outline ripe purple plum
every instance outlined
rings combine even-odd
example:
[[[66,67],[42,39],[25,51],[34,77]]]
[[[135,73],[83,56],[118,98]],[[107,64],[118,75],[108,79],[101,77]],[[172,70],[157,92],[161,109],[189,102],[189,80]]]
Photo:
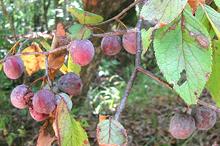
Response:
[[[49,114],[40,113],[36,111],[31,107],[29,107],[29,112],[31,116],[34,120],[38,121],[38,122],[46,120],[49,116]]]
[[[82,89],[83,83],[82,85],[82,81],[79,76],[75,74],[70,72],[71,73],[68,73],[60,77],[60,79],[58,81],[58,87],[61,91],[66,93],[70,95],[71,96],[76,96],[80,95]]]
[[[56,108],[56,102],[54,93],[47,89],[42,89],[40,90],[36,93],[35,94],[32,101],[33,107],[34,110],[39,113],[49,114],[50,113]]]
[[[122,47],[121,44],[121,38],[118,36],[107,36],[103,38],[101,43],[101,47],[103,51],[104,54],[110,56],[111,56],[115,55],[119,53]]]
[[[73,62],[80,65],[81,66],[85,66],[89,64],[92,60],[94,56],[95,52],[95,50],[93,44],[92,45],[91,41],[87,40],[75,40],[71,42],[70,49],[69,49]]]
[[[215,124],[216,123],[217,115],[215,111],[207,107],[203,106],[198,106],[200,107],[196,107],[194,110],[194,111],[193,115],[195,119],[196,127],[200,130],[208,130],[212,128]]]
[[[26,108],[28,105],[31,99],[34,95],[34,94],[29,87],[23,84],[21,85],[19,85],[14,88],[11,93],[10,97],[12,105],[17,108],[22,109]]]
[[[24,67],[23,62],[20,57],[16,56],[10,56],[9,58],[8,56],[3,64],[3,70],[7,77],[11,79],[18,79],[22,75],[24,71]]]
[[[125,35],[124,33],[122,40],[123,46],[126,51],[131,54],[136,54],[137,46],[136,32],[135,32],[132,30],[128,31]]]
[[[185,139],[189,137],[195,130],[196,129],[195,122],[194,118],[190,115],[181,113],[176,113],[171,119],[170,125],[169,127],[169,131],[174,138],[179,139]]]

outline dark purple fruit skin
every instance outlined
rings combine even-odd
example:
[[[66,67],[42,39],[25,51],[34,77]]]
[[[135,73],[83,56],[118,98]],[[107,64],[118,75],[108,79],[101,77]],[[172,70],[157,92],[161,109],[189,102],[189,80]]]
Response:
[[[32,91],[29,88],[29,87],[23,84],[21,85],[19,85],[14,88],[11,93],[10,97],[12,105],[17,108],[22,109],[26,108],[28,105],[31,99],[34,95]]]
[[[87,40],[73,40],[75,41],[71,42],[70,49],[69,49],[71,57],[72,57],[73,62],[80,65],[81,66],[85,66],[89,64],[92,60],[94,56],[95,52],[95,50],[93,44],[92,45],[91,41]]]
[[[55,95],[49,90],[45,89],[42,89],[40,90],[36,93],[35,94],[32,101],[33,107],[34,110],[39,113],[49,114],[50,113],[55,109],[56,105]]]
[[[216,123],[217,115],[215,111],[207,107],[201,106],[200,107],[196,107],[194,110],[193,115],[195,119],[196,127],[200,130],[208,130],[212,128],[215,124]]]
[[[101,43],[101,47],[103,51],[104,54],[110,56],[112,56],[118,54],[122,48],[121,44],[121,40],[119,36],[107,36],[103,38]]]
[[[137,43],[136,40],[137,42],[136,36],[136,32],[130,31],[127,32],[127,33],[123,35],[123,39],[122,40],[123,46],[126,51],[131,54],[136,54]]]
[[[176,113],[172,118],[170,122],[169,131],[174,138],[179,139],[185,139],[189,137],[195,130],[196,129],[195,122],[194,118],[190,115],[178,113]]]
[[[11,56],[7,58],[3,64],[3,70],[7,77],[11,79],[18,79],[22,75],[24,71],[24,67],[23,62],[20,57],[15,56]]]
[[[48,114],[39,113],[36,111],[31,107],[29,108],[29,112],[31,116],[34,120],[38,121],[38,122],[46,120],[49,116]]]
[[[60,77],[60,79],[58,81],[58,86],[59,90],[68,94],[71,96],[76,96],[80,95],[81,91],[83,86],[82,81],[79,76],[73,73],[68,73]]]

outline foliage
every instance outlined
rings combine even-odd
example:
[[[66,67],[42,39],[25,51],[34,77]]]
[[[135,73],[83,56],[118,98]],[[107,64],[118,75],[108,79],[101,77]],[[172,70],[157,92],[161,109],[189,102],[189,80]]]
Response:
[[[14,101],[24,100],[24,108],[28,107],[30,114],[34,113],[36,117],[46,116],[37,121],[45,121],[40,130],[37,142],[37,145],[52,145],[52,143],[56,143],[62,146],[86,146],[90,145],[86,131],[82,125],[73,117],[72,113],[76,108],[71,112],[67,105],[72,105],[72,101],[80,99],[78,95],[82,92],[81,77],[85,86],[88,79],[80,75],[91,74],[87,69],[94,69],[93,72],[97,72],[94,67],[102,61],[97,77],[102,81],[93,85],[88,93],[94,114],[104,114],[109,115],[100,120],[97,126],[96,135],[100,146],[107,145],[120,146],[124,146],[128,144],[128,138],[126,130],[118,120],[125,106],[128,96],[131,98],[128,103],[136,102],[135,97],[141,96],[140,92],[146,95],[146,84],[152,84],[151,80],[138,76],[136,84],[135,81],[138,73],[142,73],[148,76],[164,86],[174,90],[187,105],[185,112],[189,112],[192,106],[203,103],[202,105],[217,110],[219,109],[215,106],[201,102],[200,97],[206,86],[215,102],[220,107],[219,83],[215,83],[219,80],[219,55],[218,50],[219,46],[220,30],[219,19],[220,15],[217,10],[219,6],[219,0],[215,0],[211,5],[201,0],[192,1],[182,0],[151,0],[141,3],[137,0],[114,17],[105,21],[104,16],[82,9],[82,3],[76,2],[73,7],[72,4],[66,1],[38,1],[28,1],[25,6],[19,1],[14,2],[1,0],[2,11],[0,15],[2,19],[0,27],[0,44],[1,48],[7,47],[1,53],[1,69],[3,65],[3,70],[0,75],[2,84],[0,85],[4,91],[0,104],[7,108],[10,107],[7,97],[12,88],[13,83],[20,84],[26,83],[28,89],[23,92],[16,92],[19,98]],[[101,44],[94,38],[116,35],[123,35],[123,39],[128,33],[132,33],[131,41],[116,41],[120,47],[123,42],[124,49],[131,48],[129,57],[124,57],[125,51],[120,49],[114,56],[118,59],[109,62],[110,55],[107,53],[103,60],[99,46]],[[161,73],[160,78],[143,67],[141,58],[145,60],[151,46],[154,50],[155,59]],[[138,20],[136,28],[129,28],[120,20],[122,15],[137,4],[140,6],[136,13]],[[62,90],[61,85],[57,85],[58,78],[62,78],[65,74],[75,72],[77,77],[73,83],[69,77],[62,83],[62,87],[77,91],[77,95],[72,95],[66,91],[68,100],[61,96],[58,101],[56,97]],[[11,132],[6,135],[7,143],[11,146],[16,137],[25,137],[26,133],[23,127],[19,127],[17,133]],[[101,25],[111,23],[115,19],[120,25],[112,24],[113,32],[98,34],[96,30],[103,31]],[[0,119],[0,130],[7,130],[7,122],[10,122],[11,118],[3,115]],[[23,73],[23,66],[25,69],[23,76],[18,80],[8,81],[2,72],[9,78],[17,73],[17,70],[22,70],[19,74]],[[85,6],[89,4],[95,6],[98,4],[96,0],[92,1],[82,0]],[[189,129],[191,128],[186,126],[182,127],[174,126],[174,131],[180,132],[178,128]],[[5,61],[12,56],[16,56],[18,60],[13,60],[8,63]],[[135,54],[135,67],[130,67],[133,58]],[[177,118],[175,125],[181,125],[182,121]],[[23,115],[27,115],[28,110],[22,110]],[[53,26],[57,26],[53,34],[49,32],[53,30]],[[30,32],[34,32],[37,34],[23,35]],[[106,46],[112,48],[116,44],[111,44]],[[61,14],[57,8],[63,7]],[[121,90],[126,86],[123,96]],[[183,138],[184,139],[190,136],[193,131]],[[121,26],[127,29],[121,31]],[[9,43],[14,44],[10,49]],[[115,118],[111,115],[116,112]],[[30,12],[30,16],[25,14]],[[140,101],[144,100],[145,95]],[[129,80],[127,84],[125,80]],[[163,95],[168,91],[164,91]],[[32,95],[34,91],[36,95]],[[119,68],[122,70],[115,70]],[[130,94],[131,91],[135,92]]]

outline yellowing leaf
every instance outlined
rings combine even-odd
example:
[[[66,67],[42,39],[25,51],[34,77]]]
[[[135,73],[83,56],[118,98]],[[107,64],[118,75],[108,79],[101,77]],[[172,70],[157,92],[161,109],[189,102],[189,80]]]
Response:
[[[68,62],[68,72],[73,72],[77,74],[78,75],[79,75],[81,70],[81,66],[77,64],[73,63],[72,59],[70,54],[69,53]]]
[[[68,73],[68,69],[66,65],[64,63],[60,69],[60,71],[64,74]]]
[[[219,40],[220,38],[220,13],[214,10],[214,9],[207,5],[206,5],[203,7],[208,18],[208,19],[212,26]]]
[[[34,73],[40,70],[41,69],[45,69],[45,56],[43,55],[21,55],[21,59],[23,60],[26,71],[29,76],[30,76]],[[37,43],[33,43],[32,45],[26,48],[22,51],[22,53],[26,53],[30,52],[28,53],[35,52],[42,52],[42,51],[38,44]]]
[[[56,124],[56,128],[58,133],[58,137],[59,145],[62,146],[89,146],[89,143],[86,132],[84,130],[81,126],[79,122],[77,122],[69,112],[67,106],[63,100],[62,100],[60,104],[57,107],[55,120]]]
[[[103,21],[103,17],[99,15],[85,11],[74,7],[69,8],[68,10],[72,15],[76,17],[78,21],[82,24],[97,24]]]

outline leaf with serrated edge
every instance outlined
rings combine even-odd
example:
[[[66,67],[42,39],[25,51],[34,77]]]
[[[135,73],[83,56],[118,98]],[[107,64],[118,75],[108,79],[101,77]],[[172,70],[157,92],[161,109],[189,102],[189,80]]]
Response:
[[[81,24],[97,24],[103,21],[103,17],[99,15],[85,11],[74,7],[69,8],[68,10],[72,15],[76,17]]]
[[[71,115],[68,110],[67,106],[63,100],[62,99],[60,103],[57,107],[55,121],[56,119],[56,124],[58,135],[58,139],[60,146],[89,146],[89,143],[86,132],[84,130],[81,126],[80,123],[75,120]]]
[[[209,81],[207,82],[207,86],[206,86],[211,95],[213,100],[214,100],[218,107],[220,107],[220,81],[219,83],[220,77],[220,41],[218,40],[219,41],[214,41],[213,44],[213,62],[212,71]]]
[[[211,72],[212,60],[212,52],[210,42],[210,37],[205,27],[189,12],[184,11],[183,16],[177,19],[170,25],[160,29],[156,31],[155,35],[154,44],[155,55],[157,60],[157,64],[168,82],[173,85],[174,89],[188,105],[195,104],[197,103],[197,99],[201,93],[208,79]]]
[[[105,120],[101,122],[97,125],[97,139],[100,146],[126,146],[127,144],[127,135],[126,131],[122,125],[117,121],[111,118],[107,120]]]
[[[214,10],[214,9],[207,5],[203,6],[203,7],[208,18],[210,23],[211,23],[212,26],[219,40],[220,38],[220,13]]]
[[[146,20],[152,23],[162,25],[162,26],[168,24],[174,20],[174,19],[178,17],[183,10],[187,3],[187,0],[150,0],[144,5],[141,11],[141,17],[143,17],[145,21]]]

